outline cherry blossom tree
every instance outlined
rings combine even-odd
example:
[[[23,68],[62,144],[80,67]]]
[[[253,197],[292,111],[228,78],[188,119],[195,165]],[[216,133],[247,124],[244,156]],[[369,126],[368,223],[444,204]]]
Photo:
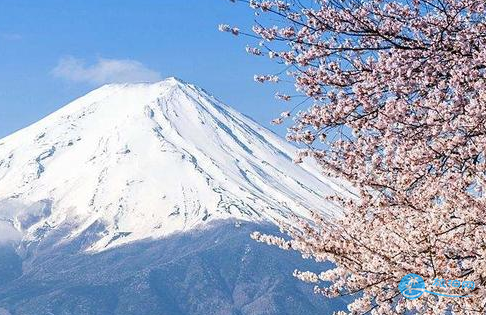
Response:
[[[344,208],[342,217],[330,220],[314,212],[312,222],[296,219],[297,225],[281,225],[291,239],[257,233],[252,236],[259,241],[301,252],[304,257],[334,262],[335,268],[320,273],[296,271],[295,277],[316,284],[315,291],[329,297],[350,295],[356,297],[348,307],[350,314],[445,314],[484,314],[486,310],[486,201],[483,190],[486,184],[486,2],[474,0],[322,0],[308,1],[252,0],[248,2],[257,17],[251,32],[220,24],[220,30],[256,39],[254,47],[248,47],[246,51],[257,56],[266,56],[283,65],[282,74],[266,74],[254,76],[257,82],[293,82],[303,101],[287,93],[277,93],[277,97],[290,103],[289,110],[273,122],[281,123],[288,117],[294,117],[287,139],[303,145],[296,162],[306,157],[314,158],[325,172],[352,182],[359,192],[359,199],[344,199],[338,196],[331,197]],[[453,294],[472,297],[451,298],[425,294],[414,300],[406,300],[397,288],[400,280],[409,273],[420,275],[429,286],[435,278],[475,282],[475,288],[438,288]]]

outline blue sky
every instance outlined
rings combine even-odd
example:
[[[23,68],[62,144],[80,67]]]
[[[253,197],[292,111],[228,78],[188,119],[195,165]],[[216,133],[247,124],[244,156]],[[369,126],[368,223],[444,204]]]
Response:
[[[270,126],[269,121],[279,115],[287,106],[274,99],[275,86],[266,86],[253,82],[253,74],[280,71],[280,67],[267,59],[250,56],[244,50],[250,39],[219,32],[217,26],[222,23],[235,24],[244,28],[251,27],[254,17],[252,11],[243,4],[234,4],[227,0],[146,0],[45,0],[41,1],[1,0],[0,5],[0,138],[29,125],[105,82],[121,78],[128,80],[140,78],[156,79],[174,76],[203,87],[231,106],[279,133],[284,134],[283,128]]]

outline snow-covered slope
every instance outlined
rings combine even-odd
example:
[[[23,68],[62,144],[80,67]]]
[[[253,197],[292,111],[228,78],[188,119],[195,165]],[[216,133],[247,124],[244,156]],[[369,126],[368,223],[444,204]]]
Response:
[[[20,231],[25,242],[38,240],[53,234],[62,235],[61,242],[71,239],[96,225],[102,227],[87,245],[88,249],[97,251],[140,239],[161,237],[177,231],[185,231],[217,219],[230,219],[253,221],[272,221],[286,218],[291,212],[306,217],[308,209],[318,209],[331,215],[337,208],[323,201],[323,195],[348,193],[338,181],[321,176],[310,164],[296,165],[292,161],[296,148],[248,118],[223,104],[203,90],[173,78],[154,84],[106,85],[73,102],[42,120],[20,131],[0,140],[0,220]]]

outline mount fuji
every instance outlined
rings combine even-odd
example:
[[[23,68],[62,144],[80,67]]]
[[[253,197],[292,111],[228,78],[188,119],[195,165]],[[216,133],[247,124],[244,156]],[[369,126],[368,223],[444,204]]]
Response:
[[[299,265],[315,267],[311,262],[301,260],[297,255],[282,252],[251,241],[247,234],[254,229],[273,231],[275,222],[288,220],[291,214],[306,218],[312,208],[332,218],[340,212],[337,206],[323,199],[332,194],[352,196],[352,189],[341,181],[323,176],[311,162],[296,164],[291,160],[297,149],[249,118],[230,108],[202,89],[173,77],[154,84],[118,84],[106,85],[78,99],[36,123],[0,140],[0,288],[0,314],[202,314],[315,314],[339,305],[312,295],[311,289],[288,276]]]

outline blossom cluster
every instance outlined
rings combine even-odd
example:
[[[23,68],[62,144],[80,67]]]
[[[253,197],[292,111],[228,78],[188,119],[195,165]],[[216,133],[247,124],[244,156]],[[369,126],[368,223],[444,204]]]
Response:
[[[292,240],[257,234],[253,238],[287,249],[295,250],[318,261],[332,261],[337,267],[323,273],[295,272],[296,277],[316,284],[316,292],[332,297],[352,294],[357,297],[349,306],[349,314],[406,314],[412,312],[423,314],[443,314],[448,310],[454,314],[477,314],[486,312],[486,149],[486,2],[474,0],[395,1],[387,0],[321,0],[305,7],[300,1],[250,0],[250,6],[256,11],[259,22],[251,29],[262,45],[256,52],[260,56],[267,50],[270,57],[288,68],[287,74],[292,78],[298,91],[312,101],[308,109],[293,114],[294,121],[287,138],[304,146],[296,161],[309,157],[314,158],[325,172],[352,182],[359,192],[359,198],[348,200],[336,196],[332,199],[344,209],[344,215],[329,222],[316,213],[312,222],[297,220],[296,225],[283,227]],[[400,279],[411,272],[427,279],[441,278],[473,281],[476,285],[469,298],[453,299],[425,295],[413,301],[404,299],[398,290]],[[257,75],[254,80],[280,82],[275,75]],[[280,124],[287,115],[275,119]],[[278,94],[285,100],[291,100],[284,94]],[[319,285],[331,281],[331,286]],[[229,26],[223,29],[232,32]]]

